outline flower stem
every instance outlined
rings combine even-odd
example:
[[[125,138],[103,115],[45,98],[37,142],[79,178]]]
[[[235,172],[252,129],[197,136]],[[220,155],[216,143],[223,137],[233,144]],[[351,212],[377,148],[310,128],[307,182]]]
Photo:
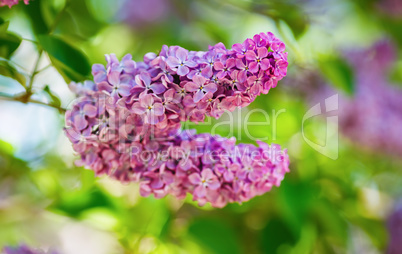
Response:
[[[66,111],[66,109],[58,106],[37,100],[30,98],[30,94],[28,97],[28,94],[24,93],[19,95],[14,96],[2,93],[0,93],[0,100],[7,101],[16,101],[24,103],[32,103],[45,106],[51,107],[59,110],[60,113],[62,113]]]
[[[35,64],[33,72],[31,76],[29,84],[27,88],[26,89],[27,94],[32,94],[32,90],[34,78],[35,78],[36,74],[38,74],[38,70],[43,50],[41,49],[39,49],[39,55]]]

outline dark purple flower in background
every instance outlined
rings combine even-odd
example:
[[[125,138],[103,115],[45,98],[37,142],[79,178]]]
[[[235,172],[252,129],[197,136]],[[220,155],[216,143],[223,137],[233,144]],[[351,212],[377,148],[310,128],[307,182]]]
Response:
[[[147,25],[154,24],[152,23],[160,22],[168,17],[169,12],[171,7],[170,4],[170,0],[124,0],[118,13],[116,19],[121,20],[128,24],[141,28]]]
[[[397,84],[392,84],[389,80],[389,69],[395,63],[396,49],[394,45],[388,40],[383,40],[366,49],[357,49],[344,52],[347,60],[354,70],[354,91],[352,95],[348,96],[342,91],[338,91],[331,87],[326,85],[317,73],[305,72],[298,72],[298,78],[288,78],[288,86],[304,95],[307,101],[315,103],[338,93],[339,95],[339,124],[341,133],[353,143],[364,149],[377,153],[402,156],[402,138],[401,134],[402,118],[402,88]]]
[[[59,252],[53,251],[47,251],[47,252],[37,249],[33,249],[25,245],[18,245],[20,246],[12,247],[8,246],[3,248],[3,250],[2,254],[56,254]]]
[[[375,3],[377,8],[388,15],[397,19],[401,17],[402,13],[402,2],[399,0],[383,0],[379,1],[376,1]]]
[[[387,251],[386,253],[389,254],[400,254],[402,249],[402,241],[401,243],[402,235],[402,203],[400,199],[395,206],[394,209],[390,215],[389,214],[387,226],[388,227],[389,239]]]
[[[389,83],[388,72],[390,66],[395,62],[396,48],[388,41],[380,41],[370,48],[366,50],[361,50],[348,53],[348,57],[355,70],[356,80],[356,86],[353,98],[341,97],[339,103],[341,108],[340,121],[342,132],[352,140],[377,151],[394,154],[402,155],[402,138],[401,134],[402,118],[402,89],[398,85]]]

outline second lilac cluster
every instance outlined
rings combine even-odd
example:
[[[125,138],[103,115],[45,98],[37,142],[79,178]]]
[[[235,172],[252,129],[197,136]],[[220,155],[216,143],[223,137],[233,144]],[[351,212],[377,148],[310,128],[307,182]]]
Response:
[[[159,199],[169,193],[183,199],[187,193],[191,193],[200,206],[209,201],[213,207],[224,207],[227,203],[236,202],[241,203],[269,191],[274,186],[279,186],[284,177],[285,173],[289,171],[289,161],[286,150],[282,151],[279,145],[268,146],[265,142],[258,142],[259,147],[248,144],[235,145],[236,138],[228,139],[208,134],[201,134],[195,135],[195,131],[185,131],[169,142],[157,147],[158,152],[151,155],[146,167],[152,170],[142,172],[142,179],[140,183],[140,192],[143,197],[152,194]],[[144,158],[140,158],[147,149],[140,147],[134,154],[135,165],[141,164]]]

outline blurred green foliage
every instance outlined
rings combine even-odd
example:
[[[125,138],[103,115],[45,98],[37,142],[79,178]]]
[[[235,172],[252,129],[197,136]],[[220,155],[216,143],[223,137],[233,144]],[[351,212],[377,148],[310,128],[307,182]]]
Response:
[[[232,204],[222,209],[214,209],[207,205],[201,208],[188,197],[183,201],[167,197],[160,200],[139,197],[137,184],[122,184],[104,177],[96,178],[92,171],[72,166],[72,158],[65,158],[57,148],[33,159],[17,158],[13,145],[0,141],[0,247],[21,242],[36,245],[60,245],[37,236],[39,232],[55,238],[65,223],[78,223],[105,232],[119,243],[114,253],[323,253],[363,253],[367,250],[383,253],[387,244],[386,217],[395,199],[401,194],[402,164],[400,159],[379,152],[371,152],[345,139],[340,138],[338,159],[334,161],[319,154],[305,143],[301,135],[301,123],[309,105],[299,96],[282,88],[280,81],[278,87],[259,97],[249,107],[234,114],[237,124],[232,129],[225,125],[225,117],[219,120],[209,119],[206,124],[187,123],[187,127],[196,128],[198,132],[212,132],[226,136],[235,136],[240,142],[251,143],[256,141],[247,134],[287,147],[291,156],[291,169],[281,186],[244,204]],[[317,1],[304,1],[170,0],[163,19],[152,21],[121,22],[121,12],[124,5],[123,1],[93,0],[33,0],[26,6],[20,4],[10,9],[0,7],[0,75],[15,79],[31,93],[26,77],[36,76],[18,66],[15,57],[23,45],[32,44],[37,53],[44,52],[65,82],[90,79],[90,63],[104,63],[104,54],[115,53],[120,57],[130,52],[138,62],[149,51],[157,52],[163,44],[178,45],[194,50],[205,50],[209,44],[223,42],[228,46],[256,33],[272,31],[286,42],[289,53],[289,72],[298,67],[318,71],[333,86],[352,96],[355,89],[354,72],[343,59],[338,47],[357,46],[355,38],[363,38],[360,42],[364,47],[366,31],[380,31],[377,37],[391,37],[401,45],[402,27],[401,19],[389,17],[375,8],[381,1],[324,1],[316,6]],[[358,9],[357,21],[374,19],[375,26],[360,27],[348,34],[350,27],[338,27],[343,13],[353,13]],[[35,84],[36,90],[44,93],[52,105],[66,105],[65,94],[56,94],[48,83]],[[319,119],[307,127],[308,131],[325,129],[325,119]],[[400,60],[390,78],[400,83]],[[256,111],[248,117],[249,123],[245,128],[245,115],[255,109],[263,109],[269,117]],[[43,141],[57,145],[57,140],[44,139]],[[50,128],[63,129],[58,122]],[[266,122],[263,126],[251,123]],[[8,124],[0,118],[0,125]]]

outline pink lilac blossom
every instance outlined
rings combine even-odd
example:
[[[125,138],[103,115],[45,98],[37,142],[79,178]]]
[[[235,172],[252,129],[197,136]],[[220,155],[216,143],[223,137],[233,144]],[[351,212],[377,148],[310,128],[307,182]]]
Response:
[[[14,5],[18,4],[19,2],[19,0],[0,0],[0,7],[6,6],[6,5],[10,8]],[[29,3],[29,0],[24,0],[24,3],[27,4]]]
[[[269,146],[259,141],[259,146],[241,144],[235,146],[235,139],[227,139],[207,134],[196,134],[192,131],[183,131],[181,121],[203,122],[206,116],[218,118],[226,111],[232,111],[237,107],[244,107],[251,103],[260,93],[266,93],[286,74],[287,56],[283,43],[270,33],[262,33],[240,44],[234,44],[234,50],[227,49],[221,43],[209,48],[209,52],[199,52],[189,51],[177,46],[163,46],[159,55],[151,53],[145,55],[144,62],[134,62],[128,54],[120,63],[113,54],[106,56],[107,63],[106,67],[97,64],[92,67],[95,82],[87,81],[83,84],[70,83],[70,87],[79,97],[66,113],[66,134],[73,144],[73,148],[81,157],[77,164],[93,169],[97,175],[106,174],[124,182],[139,182],[141,195],[146,196],[152,194],[158,198],[171,194],[181,199],[189,192],[200,205],[210,202],[214,207],[221,207],[231,202],[242,202],[268,191],[274,185],[278,186],[288,170],[289,161],[286,150],[282,151],[278,145]],[[277,68],[281,68],[282,72],[278,73]],[[281,67],[275,66],[280,63]]]

